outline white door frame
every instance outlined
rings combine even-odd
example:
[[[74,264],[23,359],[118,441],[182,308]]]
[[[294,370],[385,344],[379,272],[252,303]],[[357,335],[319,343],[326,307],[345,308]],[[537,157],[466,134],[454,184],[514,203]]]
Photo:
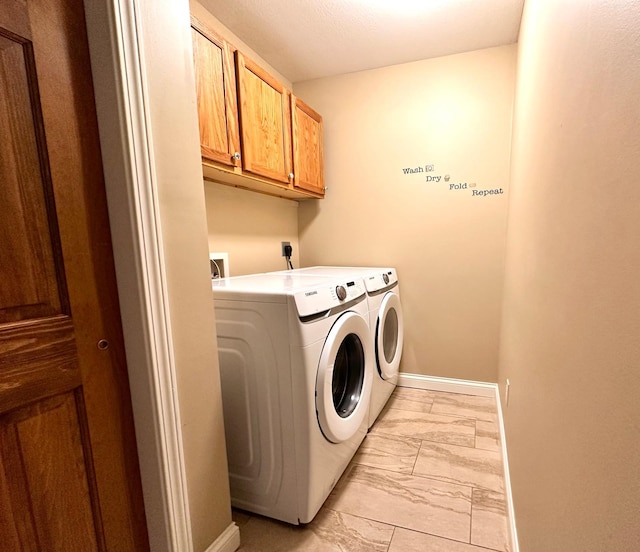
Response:
[[[144,497],[151,549],[155,552],[166,551],[193,552],[175,366],[172,346],[170,317],[157,196],[157,184],[152,146],[153,139],[149,117],[147,86],[144,62],[141,5],[145,0],[84,0],[96,98],[115,261]]]

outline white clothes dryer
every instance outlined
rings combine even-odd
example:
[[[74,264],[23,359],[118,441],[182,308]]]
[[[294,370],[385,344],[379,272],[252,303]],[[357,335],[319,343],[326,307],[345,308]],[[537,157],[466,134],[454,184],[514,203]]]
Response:
[[[368,427],[371,427],[381,412],[397,385],[404,338],[404,325],[397,271],[391,267],[361,267],[315,266],[278,272],[292,274],[363,278],[367,292],[369,315],[369,322],[375,357],[375,364]]]
[[[287,273],[252,275],[216,280],[212,283],[215,311],[232,504],[236,507],[295,524],[311,522],[355,453],[367,432],[374,359],[368,322],[368,309],[364,281],[352,277],[302,276]]]

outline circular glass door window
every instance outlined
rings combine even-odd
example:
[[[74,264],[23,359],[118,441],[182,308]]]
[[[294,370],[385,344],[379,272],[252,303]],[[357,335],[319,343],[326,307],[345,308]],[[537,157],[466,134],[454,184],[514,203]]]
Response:
[[[338,415],[342,418],[350,416],[356,408],[361,398],[364,381],[365,365],[365,356],[363,346],[357,334],[350,333],[344,338],[337,352],[335,362],[332,381],[332,394],[334,407]]]
[[[392,308],[389,311],[384,321],[383,336],[383,349],[385,358],[388,363],[392,362],[397,351],[398,339],[398,318],[396,310]]]
[[[392,380],[397,377],[402,353],[404,330],[402,309],[398,295],[393,292],[388,292],[380,304],[376,326],[375,351],[378,373],[383,380]]]

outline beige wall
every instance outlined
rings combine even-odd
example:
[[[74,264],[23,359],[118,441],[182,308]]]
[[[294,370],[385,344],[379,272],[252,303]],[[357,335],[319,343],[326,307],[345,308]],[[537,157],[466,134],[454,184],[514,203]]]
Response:
[[[323,115],[325,132],[325,165],[328,193],[325,200],[301,203],[299,216],[301,260],[303,266],[321,264],[394,266],[398,269],[405,322],[405,340],[401,370],[405,372],[486,381],[497,381],[497,362],[512,113],[515,72],[516,49],[513,45],[295,84],[294,91]],[[433,163],[435,171],[404,174],[403,168],[423,167]],[[472,196],[472,191],[503,189],[502,195]],[[449,190],[453,183],[477,184],[475,188]],[[440,182],[426,182],[426,176],[441,176]]]
[[[229,264],[232,276],[276,270],[283,270],[287,268],[286,261],[281,255],[281,241],[289,241],[293,247],[292,263],[298,267],[299,252],[298,233],[298,205],[296,201],[273,197],[220,184],[205,182],[208,225],[209,247],[210,251],[229,253]],[[218,21],[208,10],[215,11],[215,3],[210,0],[191,0],[190,7],[192,14],[267,70],[281,82],[290,88],[291,82],[266,62],[254,51]]]
[[[511,379],[510,403],[505,410],[511,472],[521,551],[526,552],[631,551],[640,547],[640,333],[640,70],[640,3],[633,1],[571,0],[542,0],[527,3],[521,28],[506,269],[504,310],[499,380]]]
[[[287,200],[211,182],[205,182],[205,191],[210,251],[221,251],[229,253],[229,264],[232,276],[287,269],[286,260],[281,254],[281,242],[286,241],[290,242],[293,248],[292,264],[299,267],[298,216],[298,202]]]
[[[143,5],[145,63],[148,82],[149,101],[164,257],[168,293],[170,301],[171,336],[176,368],[193,546],[194,552],[203,552],[231,523],[231,514],[217,352],[215,337],[215,323],[209,276],[206,218],[199,151],[199,142],[188,6],[186,2],[165,3],[160,10],[154,2],[144,1]]]

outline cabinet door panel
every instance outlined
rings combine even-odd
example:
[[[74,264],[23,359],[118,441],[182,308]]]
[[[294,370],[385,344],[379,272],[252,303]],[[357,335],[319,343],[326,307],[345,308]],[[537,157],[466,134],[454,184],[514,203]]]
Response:
[[[233,67],[230,62],[230,55],[227,43],[213,35],[211,31],[207,30],[196,20],[192,18],[192,34],[201,146],[201,153],[203,158],[234,167],[239,161],[234,155],[239,149],[239,137],[237,119],[237,105]]]
[[[237,51],[237,75],[239,83],[239,107],[242,144],[243,169],[254,174],[288,184],[291,170],[291,117],[289,101],[289,92],[276,80],[254,63]]]
[[[294,174],[294,187],[324,195],[323,135],[322,117],[298,98],[292,96],[293,130]]]

